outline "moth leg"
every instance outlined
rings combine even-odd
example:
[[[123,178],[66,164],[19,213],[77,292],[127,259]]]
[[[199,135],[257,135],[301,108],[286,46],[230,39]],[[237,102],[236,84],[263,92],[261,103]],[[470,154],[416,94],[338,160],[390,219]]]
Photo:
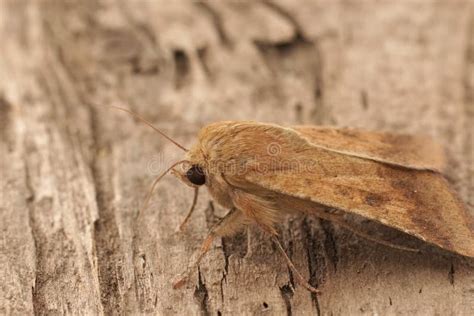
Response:
[[[195,187],[193,200],[192,203],[192,204],[186,216],[182,222],[179,227],[179,230],[182,231],[184,230],[184,227],[191,216],[195,208],[197,202],[199,187]]]
[[[378,238],[370,235],[352,226],[337,216],[332,216],[331,215],[330,220],[336,223],[342,227],[361,237],[379,244],[385,245],[385,246],[400,250],[408,251],[413,252],[418,252],[421,250],[395,244]]]
[[[320,293],[320,291],[316,289],[307,282],[298,270],[294,265],[291,260],[286,253],[283,247],[276,236],[272,234],[272,239],[273,241],[277,246],[287,263],[287,264],[296,276],[300,284],[304,287],[309,291],[315,293]]]
[[[245,192],[234,190],[233,202],[235,206],[241,209],[243,214],[252,221],[259,226],[262,230],[270,235],[285,259],[290,268],[296,276],[301,285],[311,292],[318,293],[319,291],[310,285],[296,268],[289,257],[287,255],[277,237],[277,233],[274,226],[279,219],[279,213],[276,211],[275,206],[272,202]]]
[[[180,287],[186,283],[192,271],[197,267],[204,256],[209,250],[213,242],[216,237],[222,237],[226,236],[231,235],[239,230],[245,222],[245,218],[242,212],[236,209],[237,208],[232,208],[221,220],[212,227],[207,236],[203,242],[197,256],[192,256],[196,258],[191,265],[189,265],[183,276],[176,282],[172,285],[175,289]]]

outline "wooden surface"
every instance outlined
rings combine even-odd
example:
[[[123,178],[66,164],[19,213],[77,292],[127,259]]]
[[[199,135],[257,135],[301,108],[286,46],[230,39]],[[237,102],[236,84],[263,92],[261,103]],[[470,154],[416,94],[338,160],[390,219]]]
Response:
[[[195,315],[262,314],[329,315],[367,314],[474,315],[474,261],[434,250],[416,254],[391,249],[361,239],[334,225],[314,218],[292,217],[282,228],[282,240],[299,270],[324,293],[316,297],[292,282],[292,275],[270,241],[255,228],[216,243],[185,290],[172,290],[171,283],[183,269],[211,224],[226,211],[211,203],[207,193],[200,196],[196,212],[185,234],[174,231],[192,201],[192,190],[170,175],[161,182],[149,208],[138,216],[137,211],[154,176],[181,156],[181,151],[142,124],[121,113],[108,109],[106,105],[121,105],[136,110],[186,146],[190,146],[202,125],[219,120],[249,119],[284,124],[325,124],[431,135],[448,147],[450,158],[449,178],[474,213],[474,6],[469,0],[441,1],[312,1],[238,2],[218,1],[202,3],[187,1],[48,1],[4,0],[0,2],[0,118],[1,179],[0,239],[0,314],[190,314]]]

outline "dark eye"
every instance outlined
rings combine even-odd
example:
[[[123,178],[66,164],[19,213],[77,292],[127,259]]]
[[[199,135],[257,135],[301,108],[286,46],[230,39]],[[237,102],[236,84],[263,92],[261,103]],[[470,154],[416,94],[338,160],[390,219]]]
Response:
[[[203,171],[199,166],[195,165],[194,165],[186,172],[186,176],[191,183],[197,185],[201,185],[205,184],[206,179]]]

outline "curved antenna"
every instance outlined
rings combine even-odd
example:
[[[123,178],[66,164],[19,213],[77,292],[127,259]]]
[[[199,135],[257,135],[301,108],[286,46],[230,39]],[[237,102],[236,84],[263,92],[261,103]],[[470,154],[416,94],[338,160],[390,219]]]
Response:
[[[178,147],[186,152],[189,150],[184,147],[165,134],[157,128],[152,125],[151,123],[132,111],[127,109],[116,106],[110,105],[108,106],[125,112],[126,112],[131,115],[138,119],[149,126],[161,135],[174,144]]]

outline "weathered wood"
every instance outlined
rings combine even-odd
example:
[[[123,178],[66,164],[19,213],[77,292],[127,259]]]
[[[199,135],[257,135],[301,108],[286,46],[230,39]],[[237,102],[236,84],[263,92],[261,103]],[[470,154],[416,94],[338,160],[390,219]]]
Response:
[[[202,194],[186,234],[175,232],[192,199],[192,191],[171,177],[163,179],[147,210],[137,213],[151,179],[183,153],[134,119],[105,107],[110,104],[126,106],[136,111],[189,147],[200,127],[215,120],[248,119],[286,124],[328,124],[431,135],[447,146],[450,156],[449,178],[474,213],[474,7],[471,1],[308,1],[242,2],[216,1],[201,3],[189,1],[0,1],[0,122],[1,175],[0,314],[101,313],[212,314],[474,314],[474,261],[432,249],[421,254],[406,253],[365,241],[332,224],[312,218],[292,217],[282,229],[282,238],[297,267],[324,292],[318,298],[294,283],[283,260],[266,237],[253,228],[234,237],[217,241],[186,290],[173,290],[170,283],[184,268],[209,226],[226,211],[213,204],[206,193]]]

